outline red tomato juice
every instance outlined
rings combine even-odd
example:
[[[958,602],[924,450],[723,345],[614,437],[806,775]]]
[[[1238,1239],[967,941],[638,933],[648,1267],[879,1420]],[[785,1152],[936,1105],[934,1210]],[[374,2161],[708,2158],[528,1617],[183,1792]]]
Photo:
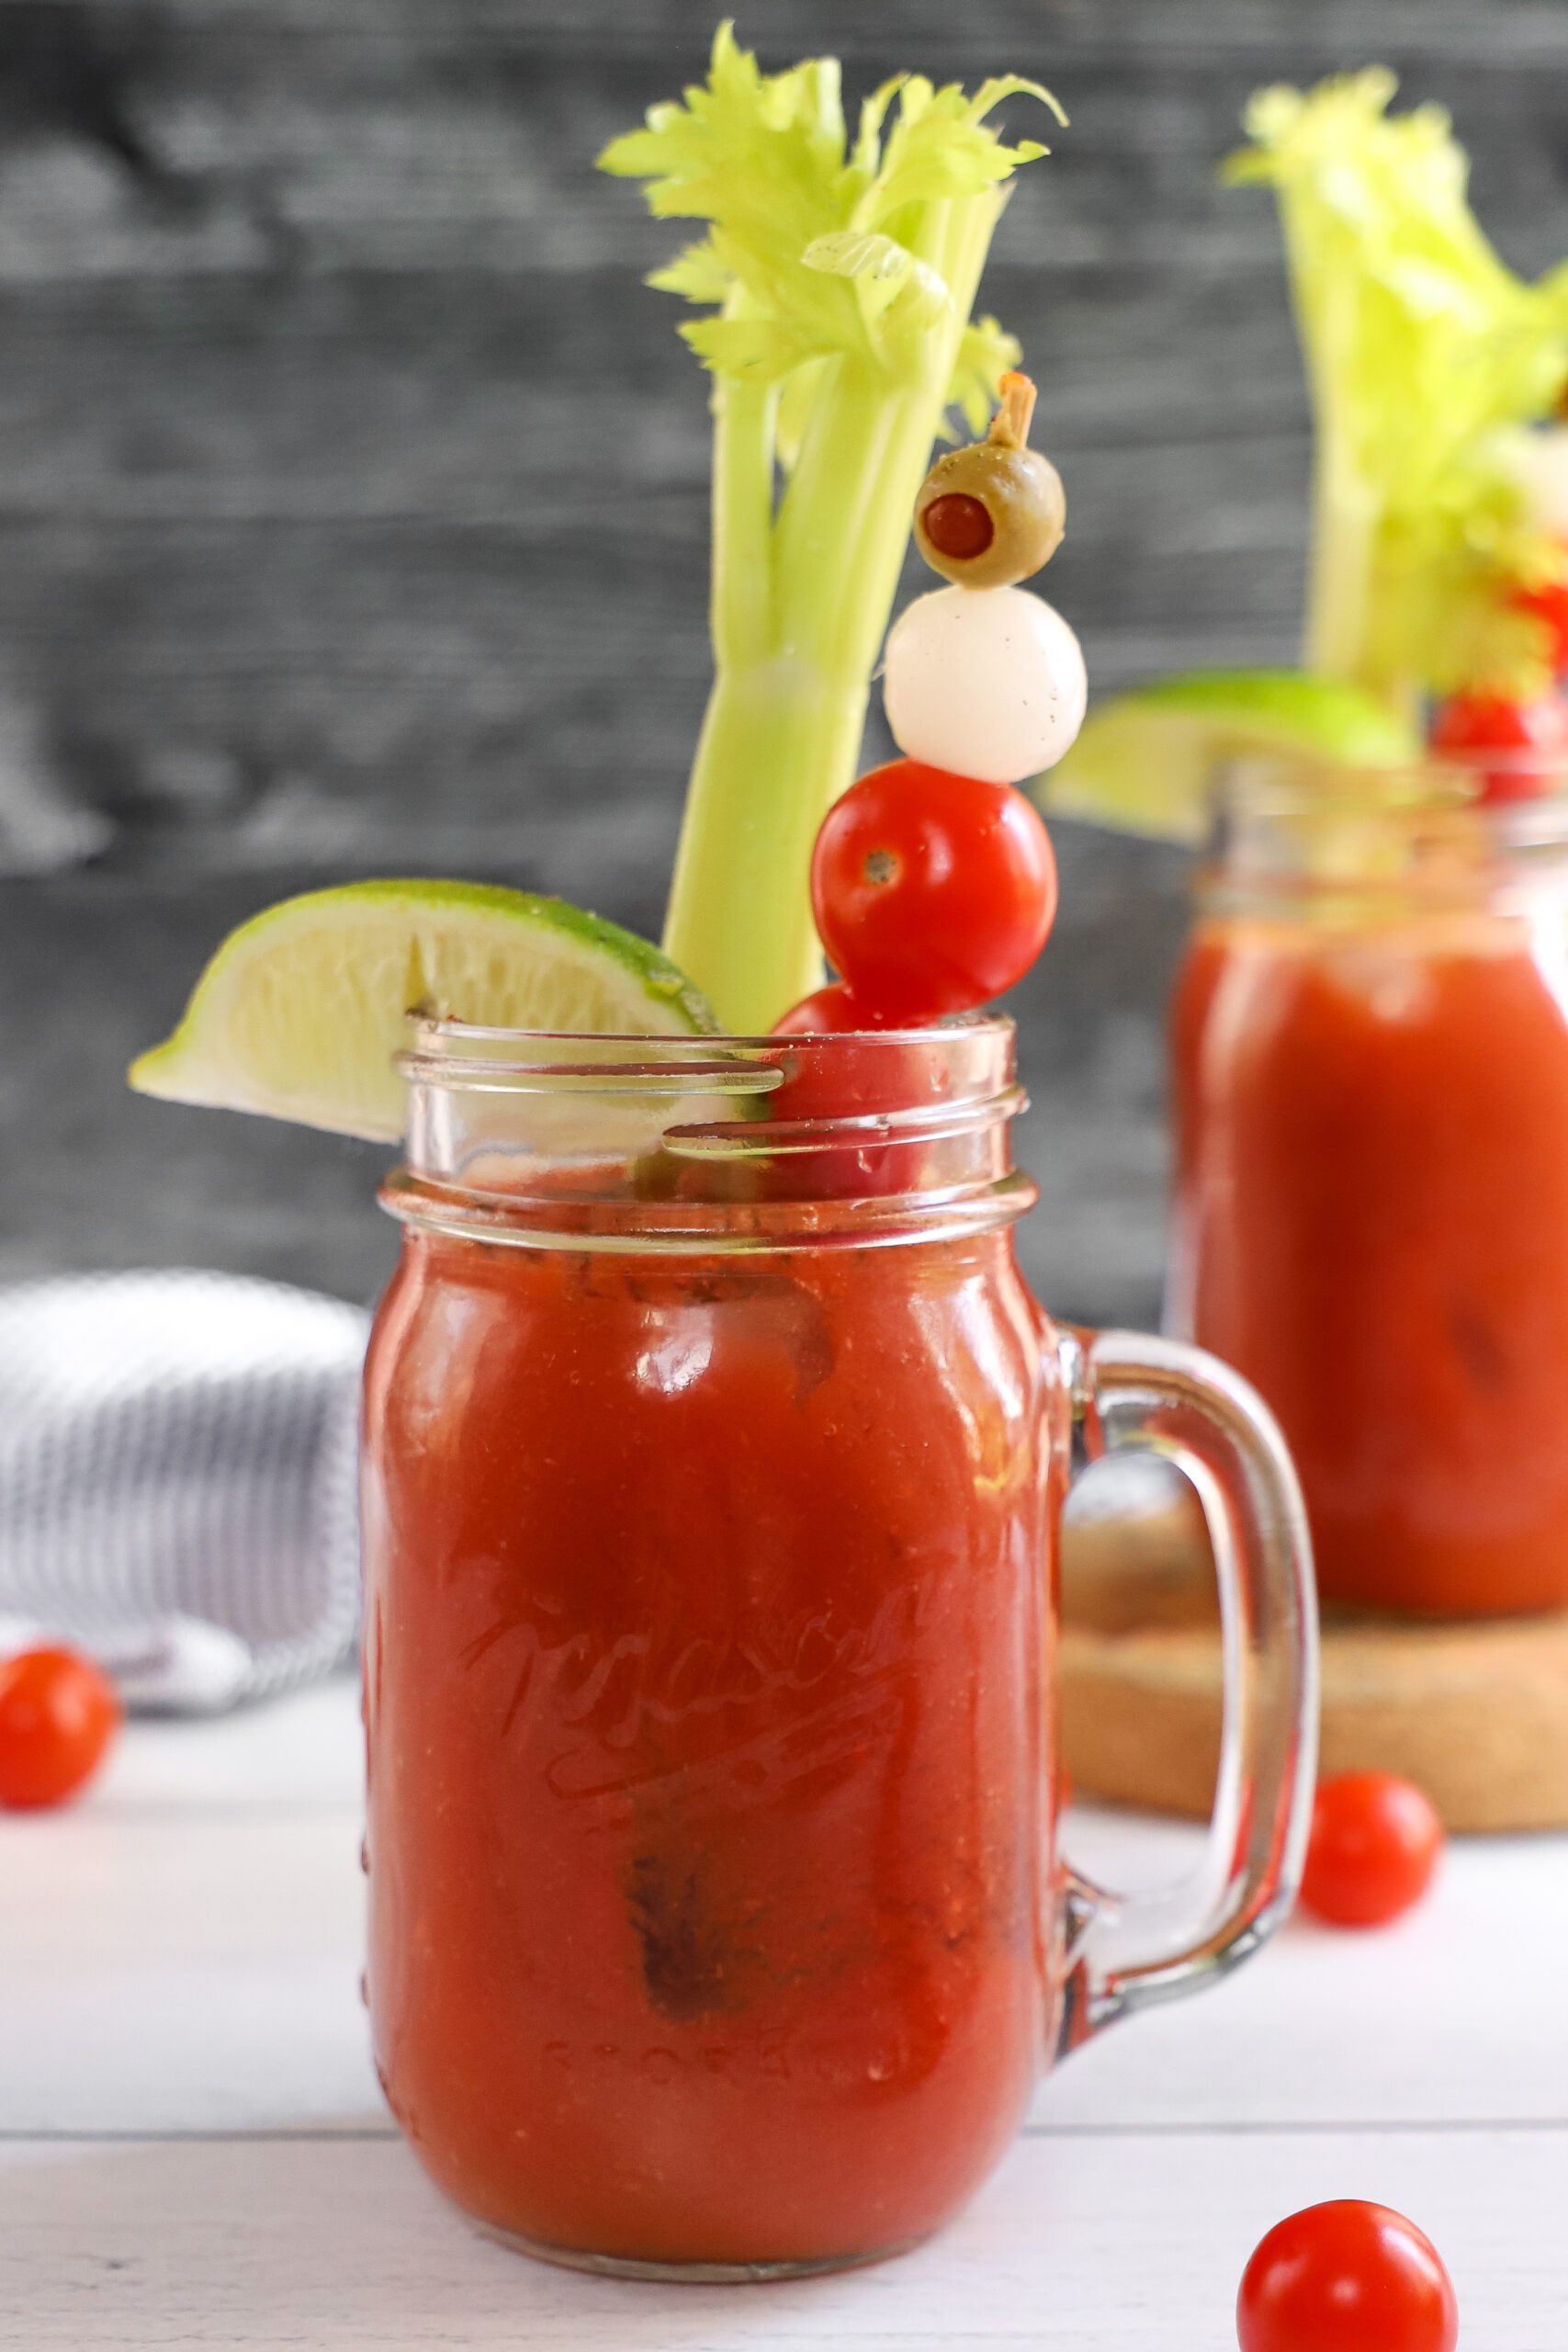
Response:
[[[393,2110],[430,2172],[470,2212],[541,2250],[650,2263],[829,2262],[891,2250],[937,2227],[976,2186],[1016,2129],[1053,2024],[1054,1803],[1044,1704],[1052,1613],[1049,1526],[1065,1444],[1042,1442],[1041,1330],[1003,1235],[888,1249],[678,1260],[495,1245],[414,1231],[379,1319],[367,1370],[366,1709],[369,1762],[370,1994],[378,2063]]]
[[[1174,1299],[1177,1321],[1254,1382],[1280,1418],[1303,1479],[1325,1596],[1420,1611],[1523,1611],[1568,1602],[1568,1026],[1562,992],[1568,946],[1515,919],[1469,913],[1347,931],[1311,922],[1213,921],[1200,927],[1176,991],[1173,1031],[1177,1157]]]

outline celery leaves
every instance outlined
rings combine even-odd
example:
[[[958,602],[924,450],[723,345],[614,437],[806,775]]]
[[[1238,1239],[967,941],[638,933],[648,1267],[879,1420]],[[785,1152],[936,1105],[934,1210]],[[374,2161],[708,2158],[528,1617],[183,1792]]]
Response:
[[[952,319],[963,289],[942,275],[941,209],[955,199],[984,198],[1022,164],[1048,152],[1036,141],[1005,144],[986,119],[1005,98],[1025,94],[1066,119],[1043,86],[1019,77],[998,77],[968,97],[956,84],[939,88],[918,75],[896,78],[867,101],[848,152],[837,61],[824,58],[765,76],[726,23],[715,40],[708,83],[649,111],[646,127],[612,141],[598,160],[607,173],[645,180],[649,207],[659,217],[699,216],[712,223],[705,236],[650,277],[649,284],[726,313],[681,329],[701,359],[721,377],[770,384],[812,358],[840,354],[880,362],[897,376],[923,363],[925,331],[943,313],[961,334],[968,318]],[[995,339],[1001,366],[1012,356],[1008,338]],[[972,345],[965,365],[973,371],[981,355]]]

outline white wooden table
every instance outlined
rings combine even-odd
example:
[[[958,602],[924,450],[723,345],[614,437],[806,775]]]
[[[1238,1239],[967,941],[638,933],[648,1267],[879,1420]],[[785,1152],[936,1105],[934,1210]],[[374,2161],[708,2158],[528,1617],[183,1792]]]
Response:
[[[966,2216],[926,2250],[871,2271],[772,2288],[669,2289],[596,2281],[534,2265],[478,2239],[423,2180],[378,2100],[360,2000],[359,1774],[355,1693],[342,1683],[209,1726],[136,1726],[93,1798],[66,1815],[0,1818],[0,2346],[10,2347],[552,2346],[577,2352],[710,2352],[710,2347],[1094,2347],[1094,2352],[1226,2352],[1240,2268],[1265,2227],[1299,2205],[1338,2194],[1380,2198],[1420,2220],[1446,2254],[1461,2293],[1463,2352],[1563,2352],[1568,2344],[1568,1844],[1542,1839],[1473,1843],[1453,1853],[1436,1897],[1394,1932],[1348,1938],[1295,1926],[1231,1986],[1113,2032],[1050,2081],[1015,2152]],[[1077,1851],[1103,1875],[1169,1876],[1190,1850],[1188,1832],[1103,1815],[1078,1820]]]

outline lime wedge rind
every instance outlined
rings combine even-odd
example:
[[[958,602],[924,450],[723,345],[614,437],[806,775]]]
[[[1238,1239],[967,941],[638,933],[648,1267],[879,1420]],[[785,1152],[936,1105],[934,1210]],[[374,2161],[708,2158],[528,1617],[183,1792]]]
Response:
[[[711,1007],[679,968],[646,940],[559,899],[502,887],[445,881],[378,880],[308,893],[269,908],[228,935],[207,966],[173,1035],[132,1063],[129,1081],[137,1091],[166,1100],[243,1111],[377,1140],[396,1140],[403,1130],[405,1092],[393,1065],[412,1008],[497,1028],[607,1035],[706,1035],[718,1029]]]
[[[1112,698],[1092,708],[1077,741],[1062,762],[1038,780],[1035,790],[1046,812],[1189,845],[1200,844],[1208,833],[1216,779],[1226,759],[1249,752],[1297,755],[1328,766],[1379,768],[1402,766],[1419,756],[1421,743],[1412,729],[1382,704],[1353,686],[1286,670],[1188,673]]]

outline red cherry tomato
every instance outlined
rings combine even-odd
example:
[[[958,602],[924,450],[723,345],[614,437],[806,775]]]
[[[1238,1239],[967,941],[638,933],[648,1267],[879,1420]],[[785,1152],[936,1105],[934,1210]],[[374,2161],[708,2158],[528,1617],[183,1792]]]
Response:
[[[942,1100],[947,1080],[923,1054],[874,1033],[868,1024],[856,1019],[849,1032],[833,1036],[814,1015],[810,1027],[783,1034],[834,1039],[831,1043],[805,1045],[783,1062],[784,1083],[767,1098],[765,1116],[769,1123],[812,1123],[826,1130],[829,1122],[887,1120],[889,1125],[822,1134],[820,1148],[806,1153],[779,1154],[773,1189],[784,1195],[837,1199],[886,1195],[916,1182],[919,1175],[920,1146],[896,1140],[894,1114]]]
[[[114,1685],[92,1660],[65,1648],[38,1648],[0,1662],[0,1805],[17,1808],[51,1807],[74,1794],[94,1773],[119,1726],[123,1712]]]
[[[1322,1782],[1317,1792],[1302,1889],[1303,1904],[1325,1921],[1342,1927],[1371,1927],[1389,1924],[1418,1901],[1432,1882],[1444,1842],[1443,1824],[1425,1793],[1413,1783],[1389,1773],[1369,1771],[1342,1774]]]
[[[1485,764],[1482,798],[1492,804],[1529,799],[1553,790],[1568,773],[1568,706],[1553,695],[1521,703],[1493,695],[1465,694],[1453,696],[1439,708],[1430,732],[1430,746],[1439,756]]]
[[[1517,607],[1530,614],[1542,623],[1549,636],[1549,658],[1554,676],[1562,677],[1568,669],[1568,575],[1559,580],[1518,591],[1513,600]]]
[[[1237,2334],[1242,2352],[1453,2352],[1458,2339],[1457,2304],[1449,2274],[1429,2240],[1416,2225],[1385,2206],[1350,2199],[1318,2204],[1279,2222],[1261,2241],[1246,2267],[1237,2303]]]
[[[860,1001],[886,1022],[919,1022],[973,1008],[1012,986],[1032,964],[1049,933],[1057,901],[1056,872],[1049,837],[1037,813],[1018,791],[901,758],[862,776],[830,809],[818,836],[812,865],[812,892],[818,927],[830,959]]]
[[[800,1001],[774,1023],[773,1035],[797,1035],[865,1032],[884,1025],[857,1000],[842,981],[829,983]]]

